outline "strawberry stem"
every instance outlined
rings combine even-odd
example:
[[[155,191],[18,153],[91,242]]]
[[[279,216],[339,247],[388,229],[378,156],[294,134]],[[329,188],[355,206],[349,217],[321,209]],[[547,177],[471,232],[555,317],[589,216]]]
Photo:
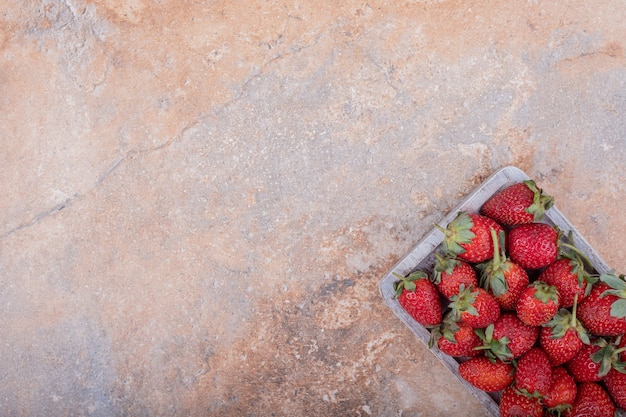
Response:
[[[583,260],[585,264],[593,269],[594,267],[593,265],[587,256],[574,245],[561,241],[560,243],[559,241],[559,246],[570,250],[575,253],[576,256]]]
[[[491,229],[490,231],[494,247],[493,268],[493,270],[499,270],[501,262],[500,253],[500,249],[499,240],[497,235],[495,229]]]
[[[574,328],[576,328],[577,321],[576,318],[576,314],[578,298],[578,293],[576,293],[575,292],[573,305],[572,309],[571,326]]]

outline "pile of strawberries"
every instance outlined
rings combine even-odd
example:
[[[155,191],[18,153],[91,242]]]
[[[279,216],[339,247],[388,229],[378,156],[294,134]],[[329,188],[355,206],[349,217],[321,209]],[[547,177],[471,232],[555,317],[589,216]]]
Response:
[[[584,254],[576,248],[571,236],[567,237],[556,227],[542,221],[544,212],[553,205],[553,199],[542,192],[532,180],[509,186],[495,194],[475,213],[462,212],[444,228],[438,226],[444,234],[444,241],[436,255],[432,273],[417,271],[399,279],[394,285],[399,303],[417,322],[431,330],[431,344],[459,361],[459,374],[472,385],[487,392],[497,392],[500,396],[500,416],[505,417],[521,416],[614,417],[618,408],[626,408],[626,280],[613,272],[598,274]]]

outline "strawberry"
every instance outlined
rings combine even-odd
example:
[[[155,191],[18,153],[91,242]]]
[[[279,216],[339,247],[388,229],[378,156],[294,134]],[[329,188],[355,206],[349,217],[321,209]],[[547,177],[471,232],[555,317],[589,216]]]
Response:
[[[538,338],[539,332],[539,328],[534,326],[529,326],[525,324],[512,312],[505,312],[492,324],[483,329],[477,329],[476,332],[481,337],[483,344],[479,349],[484,350],[487,356],[505,361],[509,361],[519,358],[531,349]]]
[[[514,380],[514,368],[512,364],[503,362],[498,360],[492,360],[484,356],[469,358],[467,361],[461,363],[458,368],[459,375],[473,386],[481,390],[488,392],[497,392],[509,386]]]
[[[549,392],[552,376],[552,370],[548,356],[540,347],[533,347],[518,360],[515,379],[515,385],[520,392],[526,395],[538,398],[541,398]]]
[[[435,226],[444,233],[443,247],[445,252],[456,256],[461,259],[471,263],[476,263],[483,262],[489,259],[493,256],[493,244],[490,232],[492,228],[498,233],[503,230],[501,225],[489,218],[478,214],[469,214],[465,212],[460,212],[444,229],[439,226]]]
[[[493,195],[480,209],[481,214],[491,218],[503,225],[515,225],[529,223],[542,220],[545,211],[552,207],[554,201],[552,197],[543,194],[542,190],[537,187],[534,181],[530,180],[511,185]]]
[[[429,327],[438,325],[442,320],[442,308],[438,291],[436,287],[429,279],[427,273],[420,271],[412,273],[406,277],[393,273],[400,280],[394,284],[397,299],[399,303],[409,314],[413,319],[424,326]]]
[[[558,366],[565,363],[574,357],[581,348],[584,343],[589,345],[590,341],[587,332],[576,318],[576,304],[574,304],[574,308],[572,312],[566,309],[561,309],[550,322],[540,329],[539,343],[549,357],[552,366]]]
[[[461,260],[448,256],[441,256],[436,254],[437,260],[434,267],[434,282],[440,293],[449,299],[452,296],[458,294],[460,285],[463,285],[467,288],[478,286],[478,280],[476,272],[471,265]]]
[[[510,387],[505,388],[502,394],[499,406],[499,412],[501,417],[543,417],[543,408],[539,398],[529,397],[518,391],[514,385],[508,386]]]
[[[503,231],[497,236],[494,229],[491,232],[494,249],[493,259],[478,266],[482,270],[480,282],[481,287],[492,293],[495,297],[503,310],[514,310],[519,296],[529,283],[529,277],[525,270],[518,265],[509,260],[506,256],[504,244],[505,236]]]
[[[483,328],[496,321],[500,314],[500,308],[495,298],[489,293],[480,287],[472,288],[466,288],[462,285],[458,294],[451,297],[451,301],[449,305],[451,312],[451,317],[460,324],[475,328]]]
[[[584,265],[580,259],[560,258],[552,263],[539,275],[538,279],[550,285],[554,285],[559,293],[560,299],[560,307],[564,308],[568,308],[572,306],[574,302],[574,297],[577,293],[579,302],[583,300],[590,290],[594,280],[585,269]]]
[[[538,223],[534,222],[517,226],[510,231],[507,237],[507,246],[510,259],[525,269],[533,270],[544,267],[555,261],[558,255],[558,243],[560,235],[556,228],[545,223]]]
[[[559,295],[555,286],[549,285],[542,281],[536,280],[531,284],[521,293],[516,306],[516,312],[521,321],[528,325],[535,326],[540,326],[549,322],[557,313],[559,306]]]
[[[566,417],[614,417],[617,408],[606,391],[599,383],[588,382],[579,384],[576,398],[570,410],[567,410],[562,414]]]
[[[430,333],[437,341],[437,346],[441,352],[453,357],[471,357],[483,355],[481,351],[474,349],[483,343],[472,327],[462,325],[460,326],[455,322],[444,319],[443,325],[439,328],[439,332],[434,331]]]
[[[574,401],[577,393],[577,386],[575,381],[571,375],[567,371],[564,367],[560,366],[552,368],[552,377],[549,392],[543,397],[542,402],[544,406],[554,412],[561,413],[570,408]]]
[[[613,366],[621,366],[622,364],[619,360],[620,352],[614,345],[609,343],[603,338],[593,339],[589,345],[584,344],[574,357],[565,364],[568,371],[574,378],[578,382],[597,382],[605,379],[607,375]]]
[[[612,368],[609,372],[604,380],[605,386],[609,394],[618,407],[626,410],[626,370],[622,369],[621,371],[616,368]]]
[[[626,283],[623,275],[617,276],[613,273],[609,273],[600,275],[600,281],[593,286],[591,292],[579,305],[578,314],[579,319],[588,331],[597,336],[617,336],[626,333]]]

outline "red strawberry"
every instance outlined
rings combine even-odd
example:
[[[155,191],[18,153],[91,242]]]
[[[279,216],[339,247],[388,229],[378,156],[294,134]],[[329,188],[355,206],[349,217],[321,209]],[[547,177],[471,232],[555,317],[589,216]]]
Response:
[[[590,343],[587,332],[576,318],[576,303],[572,312],[565,309],[561,309],[554,318],[541,329],[539,340],[540,345],[544,350],[550,359],[552,366],[558,366],[563,364],[573,358],[581,348],[583,343],[588,344]]]
[[[482,206],[480,210],[482,214],[495,220],[504,225],[513,225],[529,223],[541,220],[546,210],[553,206],[554,201],[552,197],[542,193],[542,190],[537,187],[534,181],[530,180],[511,185],[500,191],[494,195]]]
[[[494,229],[491,232],[494,245],[494,256],[490,261],[480,264],[479,267],[482,271],[480,283],[481,287],[492,293],[495,297],[503,310],[514,310],[519,296],[529,283],[529,277],[525,270],[518,265],[509,260],[506,256],[504,245],[505,235],[503,231],[497,236]]]
[[[601,282],[596,283],[592,288],[591,292],[580,304],[578,310],[578,316],[580,321],[590,333],[599,336],[617,336],[626,333],[626,283],[623,275],[617,276],[612,273],[600,275]]]
[[[458,371],[460,376],[472,385],[477,388],[487,392],[497,392],[509,386],[514,380],[514,368],[512,364],[503,362],[498,360],[493,361],[485,356],[482,356],[469,359],[459,365]]]
[[[554,412],[561,413],[565,410],[571,407],[575,399],[577,392],[577,386],[575,381],[571,375],[567,371],[564,367],[559,366],[552,369],[552,377],[549,392],[543,397],[542,402],[544,406]]]
[[[471,263],[476,263],[485,261],[489,259],[493,256],[493,244],[490,231],[492,228],[498,233],[504,229],[495,221],[487,217],[477,214],[469,214],[461,211],[444,229],[440,227],[439,228],[444,234],[443,246],[446,253],[455,255],[459,258]]]
[[[520,321],[518,317],[513,313],[509,312],[505,312],[491,325],[484,329],[478,329],[477,332],[483,341],[483,345],[479,348],[486,351],[487,356],[505,361],[519,358],[531,349],[537,340],[539,333],[539,328],[534,326],[529,326]]]
[[[449,306],[451,310],[451,317],[460,324],[475,328],[483,328],[496,321],[500,314],[500,308],[495,298],[489,293],[480,287],[474,288],[466,288],[462,285],[459,293],[451,297],[451,302]]]
[[[524,394],[538,398],[545,396],[549,391],[551,383],[552,374],[552,370],[549,359],[545,352],[540,347],[533,347],[518,360],[516,371],[515,382],[517,389]]]
[[[478,281],[476,273],[473,267],[469,264],[461,260],[447,256],[443,257],[436,254],[437,260],[434,267],[434,282],[441,294],[448,298],[459,293],[459,286],[463,285],[467,288],[478,286]]]
[[[483,355],[481,351],[474,348],[480,346],[482,342],[479,336],[474,332],[474,328],[467,326],[459,325],[456,323],[445,320],[438,333],[433,331],[432,333],[437,340],[437,345],[440,351],[454,357],[470,357]]]
[[[555,287],[538,280],[531,284],[521,293],[516,306],[516,312],[521,321],[528,325],[535,326],[540,326],[546,324],[554,317],[558,310],[559,306],[559,295]]]
[[[530,223],[514,227],[509,233],[507,239],[507,246],[510,259],[525,269],[538,269],[546,266],[555,261],[558,255],[558,247],[559,233],[554,227],[544,223]]]
[[[597,382],[605,379],[614,364],[619,364],[619,352],[614,346],[602,338],[597,338],[587,345],[584,344],[574,357],[565,364],[568,371],[574,378],[578,382]]]
[[[581,302],[591,288],[591,286],[594,281],[584,267],[583,261],[578,258],[574,259],[566,258],[560,258],[552,263],[539,275],[538,279],[556,287],[560,297],[560,307],[567,308],[573,306],[575,294],[578,294],[578,301]]]
[[[419,323],[427,327],[438,325],[442,320],[442,308],[438,291],[436,287],[429,279],[427,274],[421,271],[410,273],[409,277],[403,277],[398,274],[393,274],[401,280],[393,284],[399,304]]]
[[[616,411],[616,407],[609,395],[601,385],[593,382],[589,382],[579,384],[576,398],[570,410],[566,410],[563,415],[566,417],[614,417]]]
[[[613,400],[619,408],[626,409],[626,371],[622,367],[623,372],[613,367],[609,372],[604,380],[605,387]]]
[[[504,389],[500,400],[499,411],[501,417],[543,417],[543,408],[539,398],[529,397],[518,391],[515,386],[512,385]]]

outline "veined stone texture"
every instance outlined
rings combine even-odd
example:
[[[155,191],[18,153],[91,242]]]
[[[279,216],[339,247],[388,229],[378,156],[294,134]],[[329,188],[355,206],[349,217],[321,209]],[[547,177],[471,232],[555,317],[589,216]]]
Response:
[[[0,15],[0,415],[15,416],[487,416],[486,410],[384,305],[377,286],[384,273],[477,184],[501,166],[517,165],[536,180],[604,259],[618,271],[626,272],[626,251],[618,236],[626,229],[624,210],[626,155],[626,2],[605,0],[572,2],[411,0],[403,1],[3,0]]]

